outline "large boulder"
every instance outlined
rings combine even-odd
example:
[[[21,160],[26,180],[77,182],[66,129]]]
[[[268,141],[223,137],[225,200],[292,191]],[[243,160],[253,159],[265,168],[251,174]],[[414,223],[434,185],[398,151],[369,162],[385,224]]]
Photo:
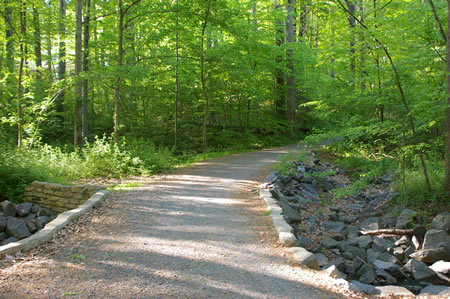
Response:
[[[26,203],[17,204],[16,207],[17,213],[20,217],[24,217],[31,213],[32,208],[33,204],[28,202],[24,202]]]
[[[441,260],[442,261],[438,261],[432,264],[430,267],[434,272],[439,273],[446,275],[446,274],[450,274],[450,262],[446,262]]]
[[[410,291],[404,287],[391,285],[386,285],[388,286],[379,286],[375,287],[374,294],[377,294],[379,297],[384,298],[390,298],[392,297],[399,298],[408,297],[406,298],[414,297],[414,294]]]
[[[344,232],[345,226],[344,222],[326,221],[323,222],[323,227],[325,231],[328,231],[340,233]]]
[[[6,200],[0,203],[0,206],[1,212],[2,210],[5,215],[5,216],[9,216],[14,217],[16,214],[16,208],[14,204]]]
[[[291,247],[293,248],[289,248],[286,250],[292,253],[294,258],[299,264],[304,265],[312,269],[316,270],[320,269],[319,268],[318,262],[316,256],[312,253],[303,248],[299,247]]]
[[[281,198],[278,202],[283,211],[283,217],[286,221],[286,222],[290,224],[294,224],[301,223],[302,219],[300,215],[290,206],[286,200],[282,199]]]
[[[446,230],[440,230],[432,229],[426,232],[423,244],[422,249],[428,249],[437,247],[439,243],[448,243],[450,247],[450,239]]]
[[[450,231],[450,212],[446,211],[435,216],[432,221],[429,228],[434,229]]]
[[[377,217],[370,217],[365,220],[359,225],[360,229],[363,231],[377,230],[379,228],[378,221]]]
[[[409,255],[409,257],[427,264],[431,264],[439,260],[450,261],[450,247],[448,243],[439,243],[434,247],[417,251]]]
[[[398,279],[403,279],[407,277],[405,275],[398,265],[394,264],[394,263],[382,261],[381,260],[377,260],[372,264],[377,268],[383,270],[387,272],[393,276]]]
[[[7,221],[7,226],[6,231],[9,235],[18,239],[23,239],[31,235],[31,234],[27,226],[23,220],[11,217],[9,217]]]
[[[410,259],[404,267],[405,270],[409,272],[413,276],[415,280],[428,280],[434,278],[436,275],[434,271],[429,268],[426,264],[421,262],[414,259]]]
[[[49,209],[44,207],[41,207],[37,213],[38,218],[40,216],[45,216],[51,218],[49,217],[55,216],[55,213]]]

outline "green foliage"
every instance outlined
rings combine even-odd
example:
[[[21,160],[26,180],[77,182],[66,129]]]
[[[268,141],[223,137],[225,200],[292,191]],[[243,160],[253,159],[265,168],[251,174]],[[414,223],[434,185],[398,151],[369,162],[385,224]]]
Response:
[[[280,162],[275,166],[275,169],[279,171],[282,175],[287,175],[291,173],[295,173],[296,171],[296,166],[295,162],[306,162],[309,154],[308,152],[300,152],[296,153],[292,153],[281,156],[279,159]]]

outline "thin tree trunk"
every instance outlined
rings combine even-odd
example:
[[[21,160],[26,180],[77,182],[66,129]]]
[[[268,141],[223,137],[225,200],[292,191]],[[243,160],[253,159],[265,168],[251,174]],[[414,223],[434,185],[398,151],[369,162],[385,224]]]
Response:
[[[18,149],[21,150],[23,143],[23,108],[22,104],[23,92],[23,85],[22,83],[24,71],[25,57],[24,41],[26,33],[25,15],[26,13],[24,0],[19,0],[19,8],[20,32],[19,48],[20,54],[20,61],[18,78],[17,87],[17,102],[18,122],[17,120],[18,128]]]
[[[355,64],[355,39],[354,35],[355,19],[352,17],[348,17],[349,27],[350,25],[350,31],[352,35],[352,36],[349,43],[350,49],[350,62],[349,66],[354,78]],[[354,0],[345,0],[349,13],[354,16],[355,12],[355,6],[353,2],[352,1]]]
[[[41,100],[43,96],[42,79],[42,57],[41,36],[40,25],[39,14],[38,10],[33,5],[33,16],[34,38],[34,48],[35,58],[36,70],[35,93],[35,98]]]
[[[65,24],[66,8],[66,4],[65,0],[59,0],[59,50],[58,73],[58,80],[62,80],[65,79],[66,71],[66,48],[65,41],[66,29]],[[56,102],[56,109],[59,115],[58,115],[60,122],[61,127],[64,121],[64,101],[65,95],[64,91],[60,93]]]
[[[276,114],[279,119],[286,119],[285,102],[286,102],[285,97],[285,93],[284,89],[285,83],[285,78],[284,80],[285,75],[282,69],[281,65],[283,61],[282,55],[280,55],[275,57],[276,67],[275,81],[276,83],[276,91],[275,106]],[[281,48],[284,43],[284,39],[285,33],[284,31],[283,20],[277,16],[275,23],[276,31],[276,46]],[[282,6],[278,0],[274,0],[274,5],[275,13],[277,10],[281,10]]]
[[[205,151],[207,148],[207,138],[206,133],[207,125],[209,110],[209,99],[208,95],[206,91],[206,81],[205,74],[204,59],[205,61],[204,45],[205,33],[207,25],[210,12],[211,0],[208,0],[205,12],[204,23],[203,21],[201,36],[201,51],[200,64],[202,92],[204,97],[205,102],[204,107],[204,114],[202,134],[203,140],[203,147]]]
[[[4,14],[6,33],[5,31],[6,43],[6,64],[9,72],[12,73],[14,72],[14,44],[13,35],[14,33],[12,25],[13,21],[13,17],[12,10],[10,6],[10,0],[5,0],[5,16]]]
[[[120,125],[120,93],[121,83],[122,79],[120,75],[120,69],[123,64],[123,39],[124,23],[124,19],[125,13],[123,9],[123,0],[118,0],[119,17],[118,32],[118,57],[117,64],[119,71],[116,80],[114,90],[114,141],[117,145],[119,143]]]
[[[74,127],[74,146],[81,146],[83,142],[82,137],[82,93],[83,83],[79,76],[81,72],[82,68],[82,8],[83,0],[76,0],[75,5],[76,22],[75,41],[75,75],[76,79],[75,84],[75,104]]]
[[[436,10],[434,4],[432,0],[428,0],[428,2],[430,6],[433,13],[434,18],[439,28],[440,33],[445,43],[447,40],[447,36],[439,19],[437,15]]]
[[[176,55],[175,76],[175,112],[174,133],[174,147],[175,151],[177,149],[178,137],[178,111],[179,89],[179,50],[178,46],[179,38],[179,0],[176,0],[176,38],[175,45]]]
[[[83,71],[86,75],[89,70],[89,53],[90,25],[91,4],[91,0],[85,0],[86,10],[84,21],[84,36],[83,41],[84,39],[83,45],[84,43],[83,50]],[[89,106],[88,107],[89,84],[88,79],[84,79],[83,84],[83,99],[82,122],[82,136],[83,142],[87,140],[89,133],[89,114],[88,110]]]
[[[296,129],[296,101],[295,78],[295,73],[293,55],[294,54],[292,49],[288,47],[287,52],[287,66],[288,72],[286,81],[287,93],[287,98],[288,102],[287,107],[287,118],[291,123],[292,127],[292,131],[295,135]],[[286,27],[286,40],[287,44],[295,42],[294,41],[293,12],[293,8],[295,4],[295,0],[288,0],[286,3],[287,18]]]
[[[445,162],[444,173],[445,171],[444,180],[444,189],[448,196],[450,196],[450,47],[448,46],[446,48],[446,72],[447,102],[447,106],[445,112],[445,131],[446,135],[445,140],[446,144],[445,151]],[[448,0],[448,23],[446,39],[446,44],[450,45],[450,0]]]

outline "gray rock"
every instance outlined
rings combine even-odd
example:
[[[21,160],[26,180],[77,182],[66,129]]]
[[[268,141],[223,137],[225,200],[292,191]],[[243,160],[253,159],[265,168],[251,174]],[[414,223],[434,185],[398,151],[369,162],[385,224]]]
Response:
[[[30,230],[29,232],[28,228],[23,220],[11,217],[9,217],[7,221],[7,226],[6,231],[9,235],[18,239],[23,239],[31,235]]]
[[[413,276],[415,280],[423,280],[432,278],[436,275],[434,271],[433,271],[425,264],[419,261],[412,259],[410,259],[404,267],[405,270],[409,272]]]
[[[345,226],[344,222],[326,221],[325,222],[324,220],[323,225],[325,231],[330,231],[340,233],[344,232]]]
[[[266,177],[265,181],[271,184],[275,183],[279,178],[280,177],[280,173],[277,171],[274,172],[270,174]]]
[[[437,230],[433,229],[426,232],[423,244],[422,249],[428,249],[432,248],[437,247],[437,245],[444,242],[445,243],[449,243],[450,245],[450,239],[446,230]]]
[[[317,245],[308,250],[311,252],[316,254],[317,253],[322,253],[323,249],[320,245]]]
[[[322,244],[325,248],[330,249],[334,248],[338,246],[339,242],[333,239],[334,238],[327,237],[321,241]]]
[[[435,216],[432,221],[429,228],[434,229],[450,231],[450,212],[446,211]]]
[[[378,221],[379,220],[375,217],[370,217],[365,220],[359,225],[360,229],[361,230],[365,231],[376,230],[379,228]]]
[[[360,282],[364,284],[371,284],[375,281],[376,277],[375,272],[370,268],[361,275],[363,276],[360,276],[359,281]]]
[[[294,224],[301,223],[302,219],[300,215],[291,207],[290,206],[286,200],[280,199],[278,202],[283,211],[283,217],[286,221],[286,222],[290,224]]]
[[[402,247],[395,247],[393,251],[393,255],[400,261],[402,261],[404,259],[404,255],[405,251]]]
[[[376,268],[383,270],[387,272],[393,276],[398,279],[405,279],[406,277],[405,275],[398,265],[395,264],[390,262],[385,262],[380,260],[376,260],[373,264]]]
[[[36,218],[35,223],[37,228],[40,229],[44,227],[49,221],[49,217],[45,216],[40,216]]]
[[[348,239],[349,246],[350,245],[357,246],[361,248],[367,249],[371,247],[372,243],[372,237],[370,236],[359,236],[359,237]]]
[[[336,266],[337,265],[331,265],[325,269],[325,271],[328,275],[329,276],[336,279],[346,279],[346,275],[344,273],[340,272]]]
[[[450,287],[446,286],[436,285],[429,285],[421,290],[420,294],[420,298],[422,296],[438,296],[441,298],[449,298],[450,296]]]
[[[31,213],[32,205],[34,204],[27,202],[19,204],[17,204],[16,207],[17,214],[21,217],[24,217]]]
[[[8,235],[4,232],[0,232],[0,242],[8,238]]]
[[[332,261],[329,266],[330,266],[334,265],[339,271],[344,272],[346,267],[345,259],[341,257],[338,257],[338,258]]]
[[[44,216],[49,217],[55,215],[55,213],[49,209],[45,208],[46,207],[41,207],[37,213],[38,218],[40,216]]]
[[[374,294],[375,288],[375,287],[369,284],[365,284],[355,280],[351,280],[348,288],[354,292],[360,293],[364,293],[370,295]]]
[[[14,204],[6,200],[0,203],[0,208],[6,216],[10,216],[14,217],[16,214],[16,208]]]
[[[14,237],[10,237],[4,240],[0,243],[2,246],[5,245],[9,244],[10,243],[18,241],[18,239]]]
[[[306,219],[307,221],[305,226],[307,234],[311,234],[316,230],[317,224],[316,226],[316,221],[314,216],[307,216]]]
[[[6,216],[2,215],[0,215],[0,232],[3,232],[5,229],[6,228],[7,220]]]
[[[289,176],[282,176],[281,175],[280,180],[282,184],[287,184],[291,181],[291,177]]]
[[[379,252],[375,251],[372,249],[368,249],[367,252],[367,262],[372,263],[376,260],[379,260],[387,262],[391,262],[397,264],[399,264],[400,263],[398,259],[394,256],[386,252]]]
[[[440,243],[435,247],[427,249],[420,250],[408,255],[412,258],[418,261],[419,261],[423,262],[427,264],[431,264],[439,260],[450,261],[450,248],[448,243]]]
[[[446,261],[441,260],[432,264],[430,267],[434,272],[440,273],[445,275],[450,273],[450,262],[446,262]]]
[[[397,283],[397,279],[391,275],[386,271],[378,268],[379,267],[376,267],[374,268],[376,276],[381,279],[386,283],[384,284],[393,284]]]
[[[403,296],[412,297],[415,295],[410,291],[404,287],[398,286],[389,285],[387,286],[379,286],[375,287],[375,289],[374,293],[383,298],[392,297],[392,296],[399,297]]]
[[[343,258],[347,260],[352,260],[354,256],[353,255],[351,252],[346,252],[344,251],[342,255]],[[345,272],[347,272],[346,270]]]
[[[407,260],[411,257],[409,256],[415,252],[415,250],[414,246],[410,246],[404,251],[403,260],[406,264]]]
[[[411,222],[412,218],[416,213],[412,210],[405,208],[407,209],[403,209],[399,216],[397,217],[395,227],[400,229],[404,229],[407,228],[408,225],[412,224]]]
[[[30,232],[33,233],[37,231],[37,227],[34,219],[26,221],[25,222]]]
[[[313,242],[308,238],[303,236],[298,235],[300,236],[297,236],[297,245],[300,247],[304,247],[302,248],[308,249],[312,247],[313,246]]]
[[[371,248],[375,251],[380,252],[384,252],[394,248],[395,247],[394,242],[378,237],[374,237],[372,240],[372,246]]]
[[[37,213],[40,209],[40,205],[38,204],[33,204],[32,209],[32,213]]]
[[[358,217],[357,216],[349,215],[339,215],[340,222],[341,221],[342,221],[347,224],[351,224],[355,223],[358,219]]]
[[[332,221],[338,221],[339,219],[338,214],[336,212],[332,212],[328,214],[328,219]]]
[[[343,252],[351,253],[353,257],[358,257],[364,260],[367,260],[367,257],[366,250],[365,250],[361,248],[349,245],[345,247],[345,251]]]
[[[315,254],[319,267],[322,267],[328,264],[328,262],[329,262],[327,257],[322,253],[317,253]]]
[[[373,273],[373,266],[369,264],[364,262],[359,268],[357,271],[357,276],[360,277],[366,273],[368,271],[372,271]],[[358,265],[358,261],[355,260],[355,267],[359,266]]]
[[[316,256],[312,253],[303,248],[299,247],[293,247],[286,249],[286,250],[292,253],[294,257],[294,258],[299,264],[304,265],[312,269],[316,270],[320,269],[319,268],[318,262]]]
[[[328,192],[334,188],[333,184],[325,179],[319,179],[318,182],[320,186],[324,192]]]
[[[339,256],[341,254],[341,250],[337,248],[332,249],[330,250],[331,252],[332,253],[337,256]]]
[[[344,235],[348,237],[346,238],[354,238],[358,237],[359,229],[356,227],[352,226],[348,226],[344,231]]]
[[[332,236],[331,237],[337,241],[342,241],[346,238],[345,237],[343,234],[337,233]]]

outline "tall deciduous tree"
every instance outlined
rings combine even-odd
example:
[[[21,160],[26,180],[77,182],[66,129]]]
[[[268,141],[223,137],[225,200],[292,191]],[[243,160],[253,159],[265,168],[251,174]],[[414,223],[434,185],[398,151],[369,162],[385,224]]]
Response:
[[[64,80],[66,75],[66,45],[65,41],[66,35],[66,4],[65,0],[59,0],[59,10],[58,27],[59,45],[58,54],[59,58],[58,63],[58,80]],[[58,96],[56,100],[56,109],[59,114],[58,117],[61,123],[61,126],[64,119],[63,115],[64,109],[64,103],[65,93],[63,90]]]
[[[89,70],[89,52],[90,26],[91,4],[91,0],[85,0],[85,8],[86,6],[84,21],[84,30],[83,35],[84,33],[83,44],[83,71],[86,75]],[[89,93],[89,82],[86,77],[83,81],[83,99],[82,122],[82,136],[83,140],[87,140],[89,133],[88,101]]]
[[[287,58],[287,65],[288,73],[286,77],[287,99],[287,119],[291,122],[293,133],[297,132],[296,131],[296,110],[297,106],[296,102],[295,75],[293,52],[292,45],[288,45],[294,43],[294,25],[293,20],[294,18],[293,13],[294,13],[293,9],[295,4],[295,0],[287,0],[286,5],[287,16],[286,27],[286,42],[289,47],[286,54]]]
[[[76,20],[75,43],[75,74],[76,78],[75,87],[75,104],[74,127],[74,146],[81,146],[83,142],[82,137],[82,93],[83,83],[79,76],[81,72],[82,68],[82,12],[83,0],[76,0],[75,5]]]
[[[211,5],[212,0],[208,0],[206,4],[201,34],[200,58],[200,67],[201,83],[202,91],[204,99],[203,121],[202,132],[203,146],[206,151],[207,148],[207,125],[209,114],[209,97],[206,88],[205,62],[205,48],[204,50],[206,28],[207,28]]]
[[[446,145],[445,150],[445,165],[444,169],[445,173],[444,178],[444,187],[446,192],[449,197],[450,195],[450,45],[450,0],[447,0],[448,6],[448,15],[447,17],[448,21],[446,39],[446,75],[447,97],[447,103],[445,111],[445,141]]]

